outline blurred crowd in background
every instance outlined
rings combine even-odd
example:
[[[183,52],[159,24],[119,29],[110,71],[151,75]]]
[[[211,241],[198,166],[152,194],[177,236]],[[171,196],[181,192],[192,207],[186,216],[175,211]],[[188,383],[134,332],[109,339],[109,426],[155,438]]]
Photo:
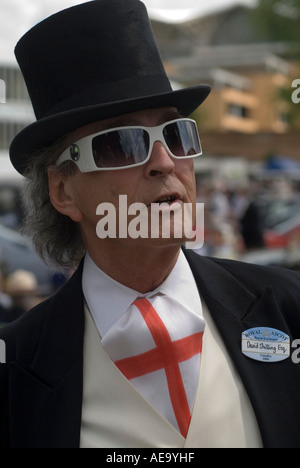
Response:
[[[204,246],[199,253],[216,257],[255,263],[268,266],[277,266],[300,270],[300,183],[283,176],[265,180],[250,180],[242,186],[235,188],[221,179],[203,179],[198,182],[198,201],[205,203],[205,241]]]
[[[249,177],[247,181],[242,184],[235,185],[218,176],[198,176],[197,184],[198,202],[205,204],[205,240],[203,248],[196,252],[202,255],[238,260],[269,266],[277,266],[300,271],[300,182],[284,176],[261,180]],[[58,290],[71,275],[73,271],[58,272],[48,268],[36,254],[29,240],[20,234],[17,210],[0,215],[0,327],[15,320],[38,303]]]

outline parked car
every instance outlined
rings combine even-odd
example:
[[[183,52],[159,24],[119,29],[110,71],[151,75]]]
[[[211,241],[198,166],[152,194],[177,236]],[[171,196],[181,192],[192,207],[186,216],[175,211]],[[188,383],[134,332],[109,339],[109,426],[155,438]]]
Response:
[[[22,183],[19,179],[17,180],[6,181],[0,180],[0,224],[4,226],[15,230],[19,230],[22,225],[22,220],[24,217],[24,210],[22,204]]]
[[[293,242],[298,242],[300,248],[300,200],[298,197],[285,199],[272,199],[269,197],[260,197],[252,201],[241,222],[241,230],[245,240],[246,246],[251,249],[260,248],[265,247],[271,249],[287,248]]]
[[[266,247],[271,248],[286,248],[291,244],[298,243],[300,248],[300,201],[296,199],[294,200],[276,201],[271,204],[266,215],[264,235],[264,239]]]
[[[64,282],[64,277],[60,274],[46,265],[37,254],[30,240],[14,230],[1,225],[0,226],[0,264],[2,273],[5,276],[17,270],[22,269],[32,272],[36,277],[39,287],[39,291],[41,294],[46,296],[54,292],[54,290]]]

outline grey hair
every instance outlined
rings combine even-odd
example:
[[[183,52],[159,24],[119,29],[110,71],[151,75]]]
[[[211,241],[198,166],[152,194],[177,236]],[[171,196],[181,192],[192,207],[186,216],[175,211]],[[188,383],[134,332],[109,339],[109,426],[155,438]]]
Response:
[[[61,140],[52,146],[44,149],[32,155],[29,160],[25,174],[26,178],[23,197],[23,201],[25,210],[24,233],[31,238],[38,253],[45,262],[49,265],[57,267],[77,267],[85,253],[85,249],[82,240],[78,224],[74,222],[68,217],[58,212],[53,206],[50,199],[48,177],[48,168],[55,163],[59,155],[63,149],[63,141]],[[71,162],[67,162],[56,169],[66,176],[72,176],[79,169]]]

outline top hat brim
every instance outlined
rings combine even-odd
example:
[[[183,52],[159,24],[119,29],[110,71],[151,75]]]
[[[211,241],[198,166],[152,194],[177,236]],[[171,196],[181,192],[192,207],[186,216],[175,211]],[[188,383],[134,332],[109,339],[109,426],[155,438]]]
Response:
[[[102,104],[77,108],[72,110],[59,113],[41,119],[33,123],[20,132],[14,139],[10,147],[10,156],[12,164],[19,173],[25,175],[28,166],[28,162],[32,157],[43,149],[50,146],[69,133],[86,125],[99,121],[142,110],[166,107],[176,107],[181,115],[187,117],[200,106],[210,93],[211,89],[207,84],[197,86],[155,95]]]

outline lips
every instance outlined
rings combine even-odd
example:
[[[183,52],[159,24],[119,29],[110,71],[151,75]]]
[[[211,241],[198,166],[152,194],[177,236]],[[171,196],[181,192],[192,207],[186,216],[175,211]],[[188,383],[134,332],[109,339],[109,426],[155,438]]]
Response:
[[[155,203],[160,203],[158,204],[165,203],[171,203],[175,201],[176,199],[176,197],[174,196],[164,196],[166,197],[161,197],[161,198],[155,201]]]
[[[177,193],[172,193],[170,194],[164,194],[160,196],[153,202],[151,203],[159,204],[166,203],[171,204],[182,200],[182,197]]]

